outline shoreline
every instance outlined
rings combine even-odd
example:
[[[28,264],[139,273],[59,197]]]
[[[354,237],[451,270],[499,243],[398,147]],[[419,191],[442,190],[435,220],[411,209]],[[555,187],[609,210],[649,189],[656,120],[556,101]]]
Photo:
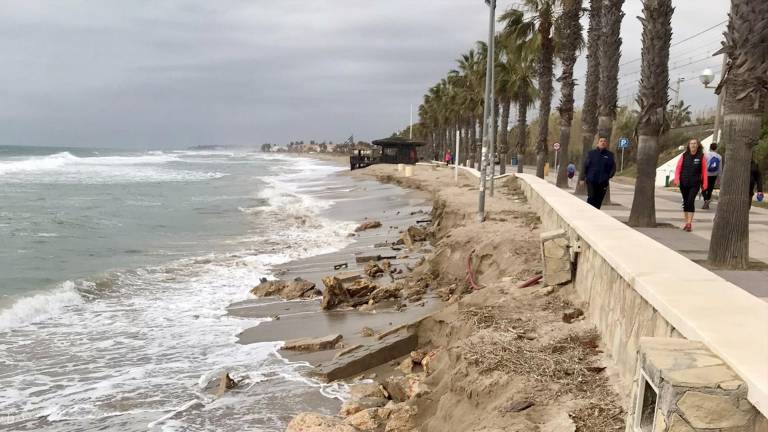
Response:
[[[496,196],[486,203],[487,219],[481,228],[476,219],[476,179],[463,172],[455,185],[452,171],[440,167],[416,166],[413,177],[404,177],[391,165],[377,165],[341,174],[432,194],[433,206],[431,231],[435,236],[425,261],[409,274],[407,283],[433,280],[430,290],[444,299],[431,314],[413,321],[408,327],[418,338],[418,350],[403,358],[381,365],[347,379],[351,395],[336,417],[303,412],[293,419],[286,431],[379,431],[408,432],[415,430],[430,432],[464,431],[473,428],[529,430],[623,431],[622,409],[612,386],[614,371],[606,367],[599,350],[599,336],[582,318],[566,323],[560,317],[577,307],[577,300],[571,286],[551,287],[540,284],[528,289],[517,289],[517,285],[539,272],[541,261],[538,240],[538,216],[531,210],[513,178],[499,184]],[[569,351],[579,352],[579,356],[563,358],[553,371],[527,371],[525,367],[509,370],[505,362],[488,365],[496,350],[520,349],[519,356],[532,355],[528,362],[535,368],[539,359],[553,344],[575,344]],[[359,399],[361,389],[374,384],[384,389],[384,405],[369,407]],[[591,382],[571,385],[567,369],[573,368]],[[473,292],[467,281],[468,265],[473,269],[480,290]],[[404,397],[396,397],[390,392],[393,382],[405,382]],[[431,359],[429,367],[421,360],[422,356]],[[544,382],[537,374],[552,375]],[[511,340],[502,336],[513,330]],[[525,337],[513,336],[518,331],[524,332]]]

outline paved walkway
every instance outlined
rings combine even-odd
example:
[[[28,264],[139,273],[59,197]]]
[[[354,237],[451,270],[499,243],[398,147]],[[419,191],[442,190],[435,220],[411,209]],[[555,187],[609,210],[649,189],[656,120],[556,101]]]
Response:
[[[638,230],[668,247],[696,262],[706,261],[716,206],[715,201],[710,210],[699,210],[703,202],[699,198],[696,203],[697,210],[694,222],[694,231],[690,234],[679,229],[683,224],[683,214],[681,208],[681,198],[679,193],[661,188],[656,188],[656,214],[658,223],[666,226],[655,228],[639,228]],[[768,265],[768,209],[753,207],[750,214],[750,254],[752,260]],[[743,271],[715,270],[718,275],[768,302],[768,269]],[[603,205],[603,211],[626,223],[628,219],[633,197],[634,186],[615,182],[611,182],[611,195],[612,205]],[[533,167],[526,167],[524,172],[536,174]],[[551,173],[547,180],[554,183],[555,175]]]

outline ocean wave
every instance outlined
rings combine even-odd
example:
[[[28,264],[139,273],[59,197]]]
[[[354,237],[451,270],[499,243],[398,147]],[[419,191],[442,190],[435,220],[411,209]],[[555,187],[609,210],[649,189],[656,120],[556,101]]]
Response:
[[[163,153],[153,153],[145,155],[131,156],[111,156],[89,157],[81,157],[75,156],[68,152],[62,152],[46,156],[38,157],[32,157],[20,160],[12,160],[0,161],[0,175],[19,172],[45,171],[58,169],[68,165],[125,165],[148,164],[161,164],[178,160],[177,158]]]
[[[0,181],[8,183],[80,183],[97,184],[169,181],[190,181],[214,179],[224,177],[227,173],[215,172],[205,172],[176,169],[165,165],[169,163],[182,161],[178,156],[157,152],[126,156],[110,156],[78,157],[66,151],[46,156],[37,156],[19,160],[13,159],[0,161]]]
[[[38,322],[60,313],[66,308],[83,303],[83,299],[78,293],[75,287],[75,283],[71,281],[65,281],[60,287],[49,292],[37,294],[33,296],[21,298],[11,305],[8,309],[0,310],[0,329],[8,329]]]

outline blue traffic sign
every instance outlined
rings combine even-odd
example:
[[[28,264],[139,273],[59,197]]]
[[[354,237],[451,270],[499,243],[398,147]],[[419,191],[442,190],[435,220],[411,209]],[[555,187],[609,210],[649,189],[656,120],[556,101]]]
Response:
[[[625,149],[629,147],[630,146],[630,142],[628,138],[623,137],[619,139],[618,146],[619,149]]]

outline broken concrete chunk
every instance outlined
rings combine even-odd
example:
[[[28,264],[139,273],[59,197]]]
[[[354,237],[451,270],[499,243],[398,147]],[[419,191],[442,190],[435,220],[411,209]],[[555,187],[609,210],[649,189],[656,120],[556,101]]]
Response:
[[[571,281],[572,277],[572,265],[570,257],[569,242],[567,233],[560,228],[559,230],[550,231],[540,234],[542,260],[544,264],[544,280],[549,285],[559,285]]]
[[[381,222],[376,220],[368,220],[370,221],[366,221],[361,224],[356,228],[355,227],[355,232],[365,231],[366,230],[371,229],[378,228],[382,226]]]
[[[297,278],[292,281],[283,281],[279,280],[269,281],[263,281],[249,292],[258,297],[278,296],[287,300],[291,300],[301,298],[308,298],[313,296],[319,294],[314,283],[300,278]]]
[[[579,308],[573,308],[568,310],[567,310],[563,313],[562,317],[562,321],[566,323],[571,323],[578,319],[584,315],[584,312]]]
[[[311,352],[325,350],[334,349],[341,340],[343,335],[338,334],[334,334],[319,338],[302,338],[286,341],[282,348],[284,350],[300,351]]]
[[[325,285],[325,289],[321,303],[321,308],[324,310],[332,309],[345,301],[349,299],[349,295],[338,278],[334,276],[327,276],[322,279],[323,284]]]
[[[356,428],[350,425],[344,424],[339,418],[313,413],[305,413],[299,414],[291,420],[284,432],[306,432],[310,431],[315,432],[357,432]]]

